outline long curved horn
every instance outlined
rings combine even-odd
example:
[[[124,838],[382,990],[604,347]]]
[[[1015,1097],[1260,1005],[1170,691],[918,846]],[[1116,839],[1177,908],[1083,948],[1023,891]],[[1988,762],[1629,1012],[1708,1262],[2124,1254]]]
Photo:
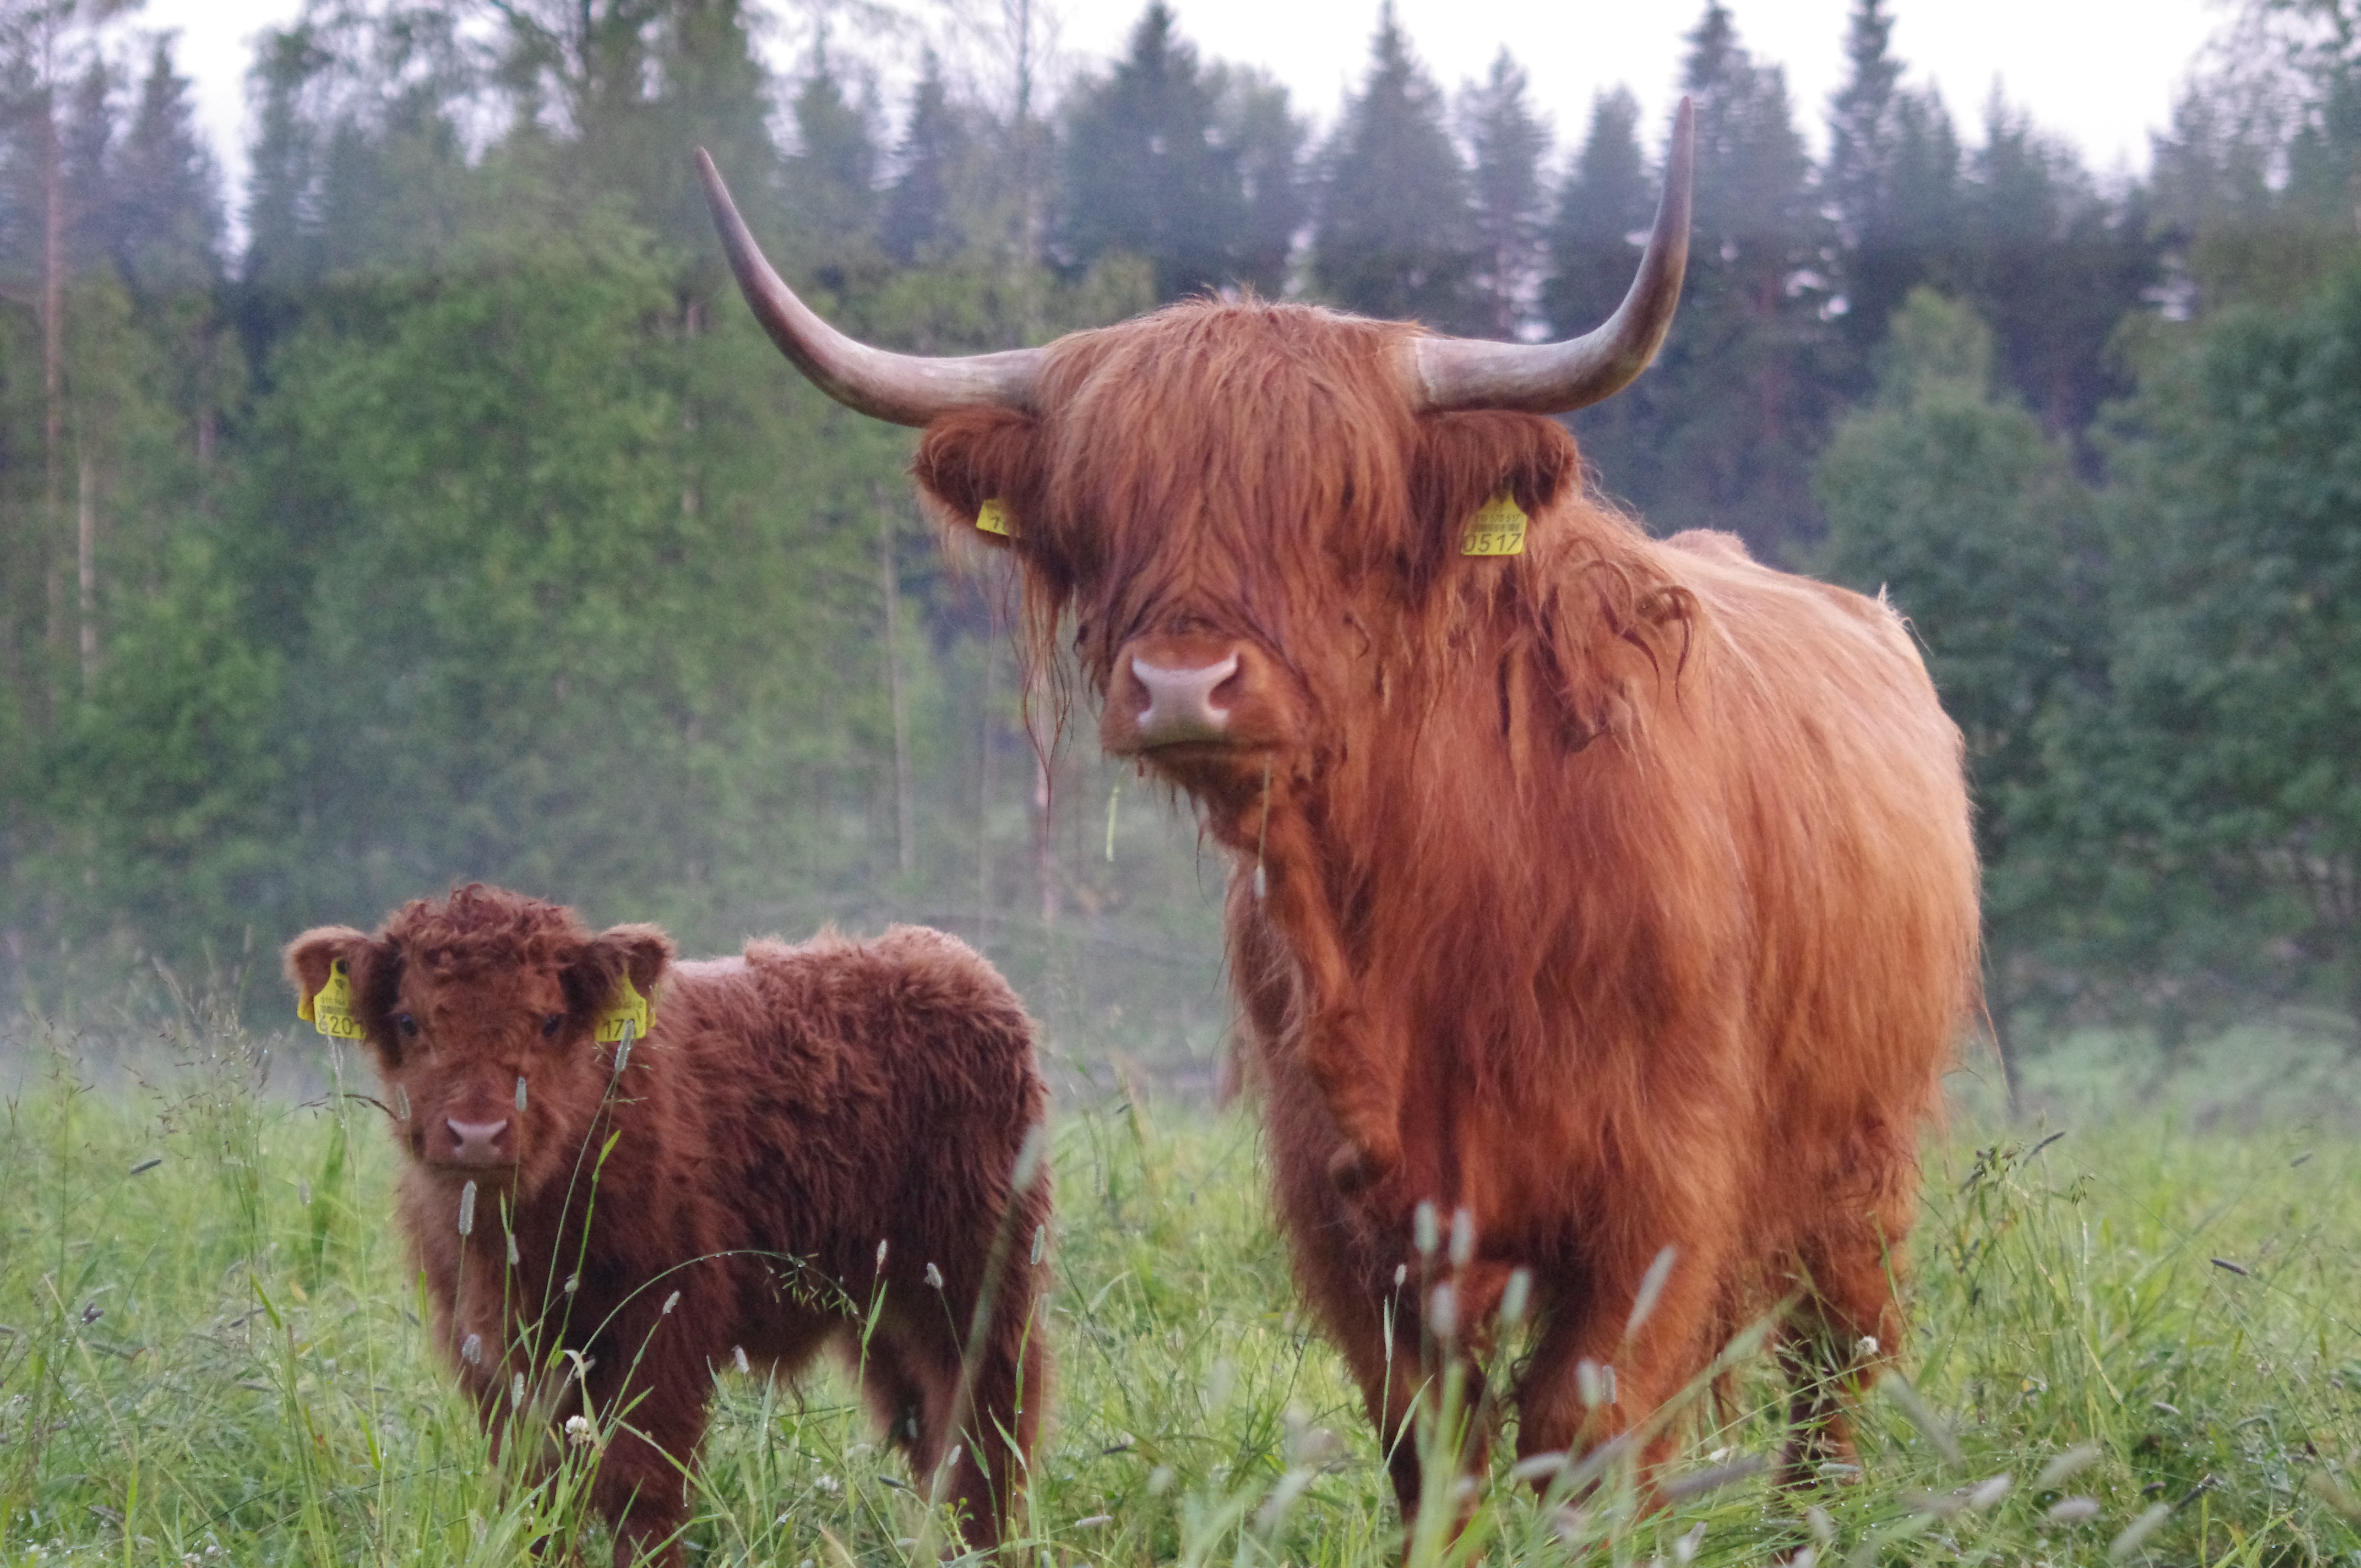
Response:
[[[1649,366],[1669,330],[1680,295],[1688,250],[1695,155],[1694,105],[1686,96],[1678,106],[1660,208],[1636,277],[1620,307],[1604,324],[1583,336],[1550,345],[1522,345],[1441,336],[1413,338],[1414,390],[1423,412],[1494,409],[1548,414],[1567,411],[1603,400],[1631,383]]]
[[[778,347],[823,391],[855,411],[898,424],[921,427],[953,408],[984,404],[1027,410],[1039,371],[1039,350],[1021,349],[972,356],[939,358],[895,354],[862,344],[831,328],[796,297],[763,257],[707,151],[699,148],[696,155],[699,173],[725,251],[749,305]]]

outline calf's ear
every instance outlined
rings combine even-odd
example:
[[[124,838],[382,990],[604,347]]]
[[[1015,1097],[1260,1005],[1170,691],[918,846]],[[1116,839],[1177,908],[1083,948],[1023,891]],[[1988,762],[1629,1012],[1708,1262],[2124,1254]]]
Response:
[[[312,1003],[330,979],[334,965],[343,959],[349,973],[354,956],[369,940],[362,932],[347,927],[322,927],[307,931],[289,943],[282,953],[284,972],[295,990],[299,1012],[309,1013]]]
[[[283,968],[296,992],[299,1015],[323,1027],[321,1031],[354,1038],[355,1029],[320,1016],[321,993],[341,963],[346,981],[346,1024],[359,1025],[388,1068],[400,1065],[400,1041],[382,1025],[394,1003],[402,968],[399,949],[391,943],[345,927],[324,927],[304,932],[283,949]]]
[[[675,950],[670,938],[653,925],[633,924],[615,927],[590,939],[566,970],[563,982],[573,1008],[578,1013],[599,1011],[611,1004],[620,988],[617,981],[627,977],[642,997],[649,996],[670,965]]]

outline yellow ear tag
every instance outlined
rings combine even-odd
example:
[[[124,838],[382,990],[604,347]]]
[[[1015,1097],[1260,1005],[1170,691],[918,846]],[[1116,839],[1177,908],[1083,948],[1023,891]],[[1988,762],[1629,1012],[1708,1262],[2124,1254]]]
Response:
[[[975,526],[980,531],[1009,538],[1018,537],[1018,532],[1014,521],[1001,499],[992,499],[983,502],[976,518]]]
[[[1504,489],[1478,509],[1470,519],[1462,542],[1462,554],[1468,556],[1499,556],[1521,554],[1525,548],[1528,517],[1517,505],[1510,492]]]
[[[298,1018],[313,1023],[318,1033],[330,1037],[362,1039],[366,1034],[354,1008],[351,986],[344,959],[333,960],[330,978],[317,993],[303,1000],[298,1007]]]
[[[598,1019],[595,1037],[598,1043],[609,1044],[620,1042],[626,1023],[631,1024],[633,1041],[644,1041],[652,1025],[653,1009],[648,1000],[640,994],[626,974],[619,980],[620,992],[616,1000]]]

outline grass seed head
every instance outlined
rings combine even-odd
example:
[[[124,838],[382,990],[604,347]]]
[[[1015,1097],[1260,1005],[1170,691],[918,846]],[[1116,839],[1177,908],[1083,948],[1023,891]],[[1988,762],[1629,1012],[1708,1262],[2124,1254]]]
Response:
[[[662,1309],[662,1315],[669,1315],[678,1304],[682,1295],[678,1289],[675,1289],[666,1297]]]
[[[926,1265],[924,1275],[924,1282],[929,1288],[939,1291],[943,1290],[945,1283],[944,1278],[937,1264],[930,1262]]]
[[[1429,1326],[1437,1338],[1448,1341],[1455,1338],[1457,1327],[1457,1292],[1452,1284],[1446,1282],[1436,1287],[1431,1295],[1428,1318]]]
[[[1439,1243],[1439,1227],[1436,1207],[1431,1200],[1422,1200],[1416,1207],[1413,1217],[1413,1236],[1415,1248],[1422,1257],[1432,1256]]]
[[[1529,1309],[1532,1277],[1530,1268],[1520,1267],[1512,1271],[1505,1287],[1499,1310],[1499,1320],[1505,1326],[1513,1327],[1522,1323]]]
[[[464,1238],[469,1236],[472,1233],[478,1188],[474,1180],[470,1179],[464,1184],[461,1191],[457,1219],[457,1234]]]
[[[482,1359],[482,1343],[480,1334],[471,1332],[465,1337],[460,1351],[461,1359],[469,1365],[480,1365]]]
[[[2047,1510],[2046,1516],[2050,1521],[2060,1524],[2073,1524],[2084,1522],[2098,1517],[2103,1508],[2096,1497],[2077,1495],[2061,1498]]]
[[[2056,1454],[2038,1474],[2034,1484],[2037,1489],[2053,1489],[2096,1460],[2100,1455],[2100,1447],[2094,1443],[2084,1443],[2070,1447]]]
[[[2136,1518],[2110,1542],[2108,1554],[2110,1561],[2120,1561],[2132,1555],[2158,1530],[2173,1511],[2173,1504],[2159,1502],[2152,1506]]]
[[[1455,1269],[1464,1269],[1473,1261],[1476,1237],[1473,1216],[1468,1209],[1461,1207],[1455,1210],[1452,1219],[1448,1257]]]
[[[1626,1339],[1636,1336],[1656,1307],[1676,1258],[1678,1249],[1669,1245],[1660,1250],[1649,1266],[1637,1290],[1625,1332]]]

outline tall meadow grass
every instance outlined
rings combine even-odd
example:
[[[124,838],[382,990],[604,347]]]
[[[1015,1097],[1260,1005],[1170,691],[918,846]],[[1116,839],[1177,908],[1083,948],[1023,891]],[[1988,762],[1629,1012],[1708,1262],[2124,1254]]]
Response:
[[[1788,1492],[1767,1483],[1782,1398],[1764,1357],[1741,1358],[1721,1397],[1689,1400],[1671,1508],[1644,1512],[1620,1456],[1521,1486],[1504,1441],[1463,1533],[1430,1528],[1409,1544],[1413,1563],[2361,1563],[2361,1143],[2275,1124],[2199,1135],[2164,1113],[2133,1113],[2042,1130],[1956,1128],[1927,1147],[1927,1212],[1909,1255],[1912,1334],[1898,1379],[1861,1411],[1861,1472]],[[592,1444],[568,1444],[556,1479],[537,1488],[503,1475],[419,1327],[425,1307],[390,1219],[395,1157],[355,1061],[197,1021],[165,1040],[156,1069],[91,1087],[71,1054],[50,1047],[0,1108],[0,1563],[523,1564],[544,1537],[605,1557],[581,1497]],[[1037,1564],[1377,1564],[1400,1561],[1404,1544],[1373,1432],[1335,1357],[1297,1307],[1265,1200],[1253,1117],[1151,1105],[1130,1094],[1071,1097],[1056,1121],[1059,1400],[1028,1479],[1030,1530],[1010,1555]],[[790,1387],[725,1367],[688,1539],[691,1562],[847,1568],[933,1561],[943,1538],[837,1371]],[[265,1044],[303,1050],[317,1092],[286,1093],[264,1081]],[[1491,1370],[1495,1388],[1513,1374],[1514,1329]]]

